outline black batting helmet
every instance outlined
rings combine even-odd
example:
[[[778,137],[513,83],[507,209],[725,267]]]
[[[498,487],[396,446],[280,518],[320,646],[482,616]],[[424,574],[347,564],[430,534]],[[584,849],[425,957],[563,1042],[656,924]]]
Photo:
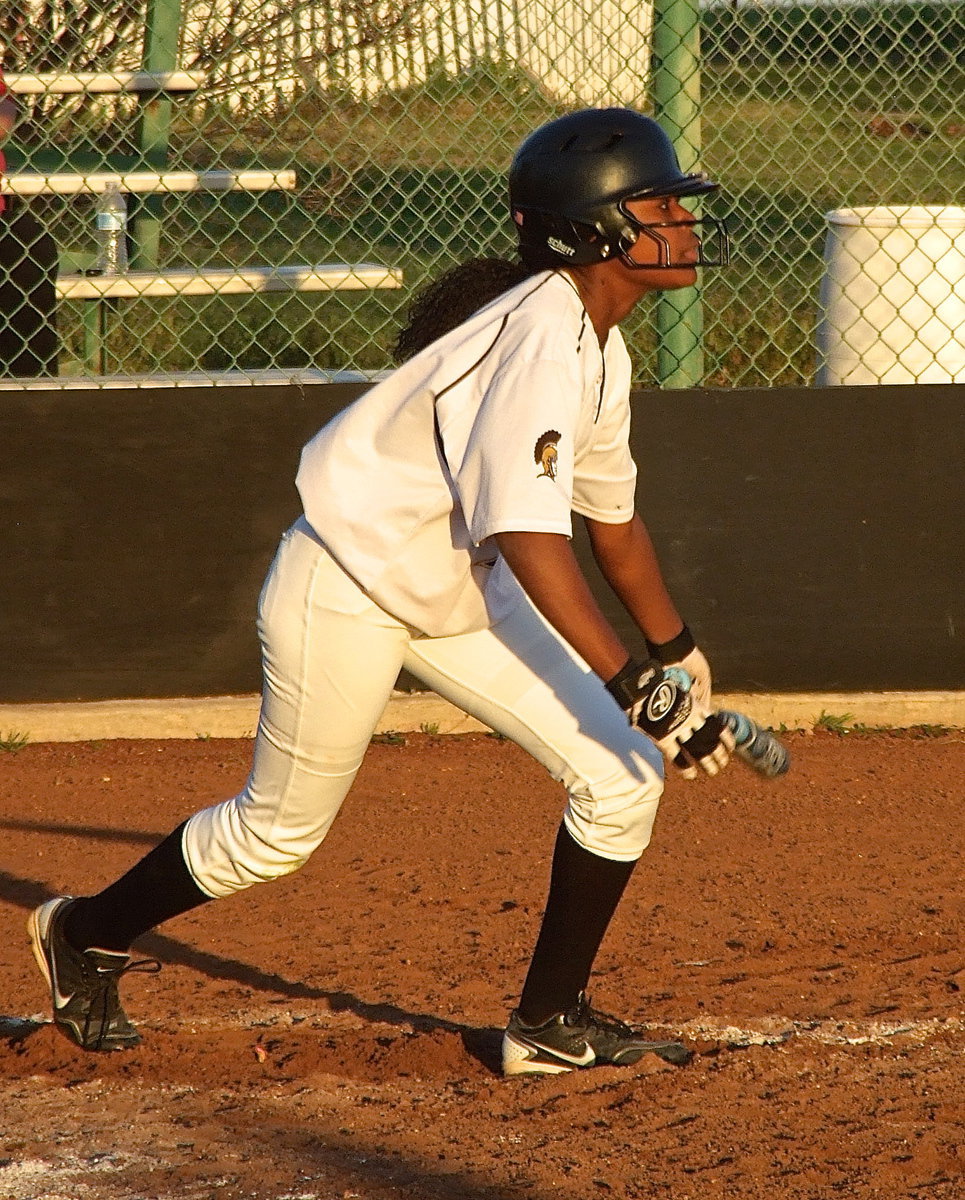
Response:
[[[544,265],[584,265],[620,256],[631,266],[638,266],[626,257],[641,232],[661,229],[661,225],[643,225],[626,210],[626,201],[651,196],[689,196],[714,191],[720,186],[701,173],[683,173],[671,140],[655,120],[630,109],[609,108],[580,110],[542,125],[525,139],[514,156],[509,173],[510,210],[517,229],[521,255]],[[712,226],[717,240],[717,255],[705,257],[702,249],[699,265],[718,265],[728,260],[727,232],[721,221],[705,218],[695,223]],[[665,239],[650,232],[653,239],[667,247]],[[663,260],[661,266],[678,265]]]

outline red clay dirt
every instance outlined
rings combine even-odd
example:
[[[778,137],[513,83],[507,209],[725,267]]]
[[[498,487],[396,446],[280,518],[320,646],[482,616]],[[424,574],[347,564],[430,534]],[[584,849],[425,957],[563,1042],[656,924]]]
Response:
[[[127,976],[122,993],[146,1040],[136,1051],[104,1056],[80,1052],[47,1022],[48,998],[23,932],[28,910],[55,893],[96,891],[193,811],[238,790],[249,766],[250,741],[133,741],[33,745],[0,756],[2,994],[0,998],[0,1196],[5,1200],[201,1200],[530,1200],[612,1198],[819,1200],[835,1197],[942,1200],[965,1196],[962,1064],[965,967],[961,888],[965,734],[923,731],[789,734],[793,773],[771,784],[736,764],[716,780],[670,780],[654,835],[602,950],[590,995],[596,1006],[687,1039],[698,1053],[683,1069],[647,1057],[634,1068],[601,1068],[543,1079],[505,1080],[497,1073],[499,1034],[519,989],[541,912],[562,791],[513,744],[488,735],[378,738],[327,842],[301,873],[176,919],[142,940],[137,950],[164,963],[161,974]]]

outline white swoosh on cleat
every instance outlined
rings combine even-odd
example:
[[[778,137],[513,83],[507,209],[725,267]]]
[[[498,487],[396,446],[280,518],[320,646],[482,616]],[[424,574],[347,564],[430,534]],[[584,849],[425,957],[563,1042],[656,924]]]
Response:
[[[550,1054],[562,1061],[568,1062],[575,1066],[587,1066],[593,1063],[597,1056],[588,1043],[584,1043],[584,1049],[582,1054],[578,1056],[566,1053],[560,1050],[543,1046],[539,1048],[542,1052]]]

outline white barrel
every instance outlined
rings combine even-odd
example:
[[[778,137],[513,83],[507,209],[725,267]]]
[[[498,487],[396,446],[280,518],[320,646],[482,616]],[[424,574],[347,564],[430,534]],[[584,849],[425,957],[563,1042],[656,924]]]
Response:
[[[828,213],[817,334],[817,369],[815,382],[820,386],[965,382],[965,208],[952,206],[878,206],[839,209]]]

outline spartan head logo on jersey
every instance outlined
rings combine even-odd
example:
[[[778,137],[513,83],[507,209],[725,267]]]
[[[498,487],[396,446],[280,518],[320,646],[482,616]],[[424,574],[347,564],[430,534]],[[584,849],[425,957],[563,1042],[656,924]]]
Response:
[[[536,478],[545,477],[555,480],[558,455],[557,443],[562,435],[558,432],[550,429],[538,438],[534,451],[534,457],[537,464],[542,468]]]

